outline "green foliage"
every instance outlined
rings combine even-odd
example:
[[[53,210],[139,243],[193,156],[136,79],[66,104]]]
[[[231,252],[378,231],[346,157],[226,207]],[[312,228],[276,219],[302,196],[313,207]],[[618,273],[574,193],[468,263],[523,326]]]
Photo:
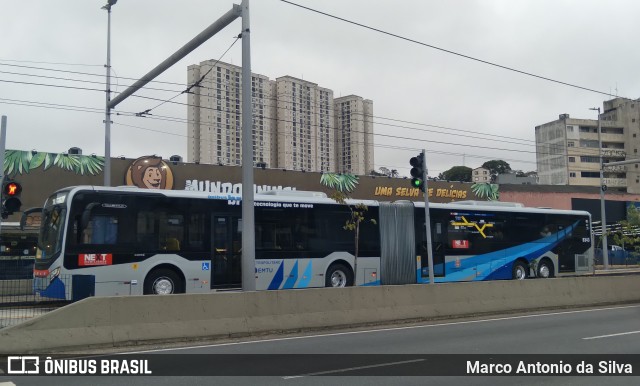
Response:
[[[640,234],[638,234],[638,228],[640,225],[640,210],[634,205],[630,205],[627,210],[626,220],[622,220],[614,227],[615,231],[608,231],[607,234],[613,236],[613,241],[616,245],[623,246],[627,250],[635,250],[636,252],[640,252]]]
[[[346,220],[343,229],[351,231],[354,231],[355,251],[355,257],[357,260],[359,248],[359,229],[362,222],[366,220],[366,214],[369,208],[364,204],[348,205],[346,201],[349,198],[346,193],[336,190],[329,197],[341,205],[346,205],[350,212],[350,216]],[[377,221],[372,218],[368,220],[373,224],[377,226]]]
[[[382,176],[395,178],[399,177],[399,173],[397,169],[389,169],[385,167],[380,167],[378,172],[374,170],[370,171],[370,175],[375,176]]]
[[[482,166],[483,167],[490,170],[490,174],[494,177],[499,174],[503,174],[510,173],[512,170],[509,164],[502,160],[492,160],[484,163]]]
[[[455,166],[444,172],[439,175],[439,179],[451,181],[472,182],[472,169],[468,167],[464,166]]]
[[[358,177],[354,175],[350,174],[345,174],[323,173],[320,179],[320,183],[328,188],[335,189],[336,191],[349,193],[353,191],[357,187],[358,183]]]
[[[630,205],[627,210],[627,220],[626,220],[630,226],[640,226],[640,210],[634,205]]]
[[[491,201],[497,201],[499,198],[499,187],[497,184],[481,183],[476,183],[471,186],[472,192],[479,198],[485,198]]]
[[[81,175],[89,174],[94,175],[101,173],[104,163],[104,157],[69,154],[62,154],[37,152],[14,150],[6,150],[5,157],[4,171],[6,175],[27,174],[32,170],[36,169],[42,166],[45,171],[54,165],[65,170],[71,171]]]

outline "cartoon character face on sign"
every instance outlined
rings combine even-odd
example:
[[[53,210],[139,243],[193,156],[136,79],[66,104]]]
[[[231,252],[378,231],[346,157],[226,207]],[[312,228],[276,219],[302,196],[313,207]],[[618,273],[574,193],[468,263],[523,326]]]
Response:
[[[154,166],[150,166],[146,168],[145,167],[142,178],[142,182],[147,188],[152,189],[159,189],[162,181],[162,175],[159,167]]]
[[[126,181],[128,185],[134,185],[140,188],[153,189],[172,189],[173,185],[173,175],[167,164],[163,161],[161,157],[153,156],[140,157],[132,163],[127,172],[127,176]]]

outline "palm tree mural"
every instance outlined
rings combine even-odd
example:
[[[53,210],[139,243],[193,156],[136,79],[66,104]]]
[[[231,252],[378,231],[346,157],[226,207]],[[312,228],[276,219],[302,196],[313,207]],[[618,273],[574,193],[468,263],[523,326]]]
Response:
[[[491,201],[497,201],[499,198],[499,185],[495,184],[483,183],[474,183],[471,187],[472,192],[479,198],[484,199]]]
[[[354,175],[350,174],[345,174],[325,173],[321,175],[320,182],[323,185],[329,188],[340,192],[347,193],[351,193],[357,187],[358,183],[358,177]]]
[[[28,174],[32,170],[42,167],[46,170],[54,166],[83,175],[96,175],[101,173],[104,165],[104,157],[92,155],[86,155],[59,153],[50,153],[30,151],[12,150],[7,150],[5,154],[4,175]]]

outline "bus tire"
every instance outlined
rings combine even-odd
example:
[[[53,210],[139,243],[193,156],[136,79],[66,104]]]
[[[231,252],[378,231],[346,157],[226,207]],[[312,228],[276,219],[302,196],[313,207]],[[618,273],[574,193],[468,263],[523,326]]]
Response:
[[[341,263],[333,263],[328,269],[326,273],[325,280],[325,286],[328,287],[339,288],[344,287],[353,286],[353,274],[348,267]]]
[[[150,272],[147,276],[144,283],[144,294],[163,295],[183,293],[184,284],[178,274],[174,270],[163,268],[157,269]]]
[[[536,275],[540,278],[552,278],[554,275],[554,267],[551,261],[550,260],[546,258],[541,260],[538,264]]]
[[[518,260],[514,262],[512,272],[512,278],[515,280],[523,280],[527,278],[529,269],[528,265],[524,262],[520,260]]]

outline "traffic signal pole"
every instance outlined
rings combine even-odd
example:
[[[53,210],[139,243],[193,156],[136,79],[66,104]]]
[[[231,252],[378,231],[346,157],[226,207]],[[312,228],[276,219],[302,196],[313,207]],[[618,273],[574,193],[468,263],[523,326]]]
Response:
[[[425,204],[425,219],[426,229],[427,251],[428,257],[427,255],[429,270],[429,284],[434,284],[434,277],[433,254],[431,226],[429,203],[429,195],[427,175],[426,154],[426,149],[422,149],[423,169],[423,176],[424,192],[423,192]]]
[[[6,146],[6,133],[7,117],[3,115],[1,118],[0,129],[0,186],[3,187],[5,178],[4,173],[5,150]],[[2,221],[0,218],[0,242],[2,238],[1,235],[1,227]],[[2,200],[0,197],[0,204]]]

